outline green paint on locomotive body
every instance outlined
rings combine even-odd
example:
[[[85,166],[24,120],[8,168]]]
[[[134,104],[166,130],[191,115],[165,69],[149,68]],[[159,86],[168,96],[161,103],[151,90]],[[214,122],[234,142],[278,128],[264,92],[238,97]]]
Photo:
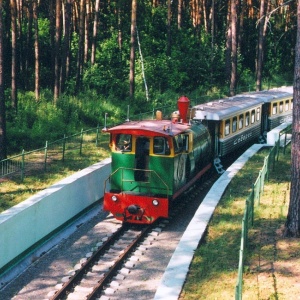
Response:
[[[181,124],[175,123],[171,125],[165,121],[144,121],[146,122],[127,123],[113,129],[111,129],[112,168],[112,172],[110,176],[110,191],[114,193],[121,193],[131,195],[136,195],[175,198],[184,191],[195,178],[199,178],[199,174],[203,169],[205,173],[210,167],[212,157],[211,144],[211,139],[208,129],[202,124]]]
[[[162,194],[161,191],[163,191],[166,187],[167,184],[168,188],[168,195],[170,196],[173,194],[174,190],[173,179],[171,175],[172,174],[174,173],[174,157],[164,156],[151,156],[149,162],[149,169],[150,169],[156,172],[160,177],[159,179],[156,175],[153,178],[153,184],[154,188],[158,194]]]
[[[135,168],[136,158],[134,153],[118,153],[114,152],[112,155],[112,171],[110,185],[111,183],[111,190],[122,192],[129,192],[142,194],[146,194],[170,196],[173,192],[173,178],[169,175],[174,173],[174,157],[168,156],[149,156],[149,165],[148,169],[140,171]],[[137,179],[137,172],[143,172],[146,177],[142,180]]]

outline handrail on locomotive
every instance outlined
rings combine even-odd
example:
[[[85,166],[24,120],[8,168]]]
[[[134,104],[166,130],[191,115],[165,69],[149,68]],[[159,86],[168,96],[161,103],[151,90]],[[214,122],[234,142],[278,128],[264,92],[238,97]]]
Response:
[[[138,188],[140,193],[141,189],[146,187],[148,191],[151,191],[153,188],[160,189],[156,186],[151,186],[151,182],[154,180],[151,180],[155,175],[159,181],[165,186],[165,189],[161,188],[162,190],[162,194],[167,195],[169,195],[169,191],[170,189],[163,179],[158,175],[156,171],[152,170],[139,169],[135,168],[128,168],[120,167],[112,173],[109,176],[105,181],[104,184],[104,191],[106,191],[107,184],[108,180],[110,182],[112,177],[118,173],[121,172],[121,189],[120,193],[122,193],[125,189],[124,190],[123,185],[125,182],[138,183],[131,189],[131,193],[132,192]],[[143,172],[147,174],[146,178],[149,180],[145,181],[136,181],[125,176],[125,169],[126,171],[130,171],[133,173],[137,171],[139,171]]]

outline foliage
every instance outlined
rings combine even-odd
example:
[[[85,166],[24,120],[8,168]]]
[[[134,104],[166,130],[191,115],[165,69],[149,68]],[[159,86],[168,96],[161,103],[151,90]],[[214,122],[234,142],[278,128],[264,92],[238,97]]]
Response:
[[[175,101],[182,94],[188,95],[193,102],[204,102],[211,98],[217,98],[228,94],[228,79],[225,72],[227,19],[227,2],[215,2],[215,32],[213,37],[211,29],[202,23],[196,28],[191,17],[191,4],[186,4],[182,11],[182,26],[178,29],[176,7],[172,2],[172,14],[170,27],[167,26],[168,8],[165,1],[156,6],[149,2],[140,2],[138,6],[137,19],[137,32],[140,44],[136,43],[135,80],[135,100],[129,100],[129,71],[131,3],[126,0],[107,2],[100,7],[95,63],[91,64],[89,54],[82,70],[82,85],[78,90],[76,81],[77,69],[77,58],[80,41],[77,22],[73,24],[70,42],[70,57],[67,81],[63,95],[53,104],[53,57],[54,30],[48,4],[40,2],[38,21],[39,30],[41,99],[36,103],[33,92],[27,92],[34,89],[34,42],[33,29],[28,26],[28,16],[24,16],[22,23],[23,37],[29,37],[23,40],[22,57],[26,57],[28,66],[23,64],[20,70],[18,91],[19,105],[17,113],[9,106],[10,90],[6,89],[9,152],[36,146],[42,141],[60,138],[64,133],[77,131],[84,127],[93,127],[104,122],[106,112],[110,122],[114,123],[126,118],[127,110],[130,104],[130,115],[150,111],[159,106],[172,106],[176,109]],[[292,75],[295,34],[295,28],[291,25],[295,17],[291,12],[289,21],[284,19],[285,13],[277,11],[270,20],[267,34],[265,60],[265,80],[266,84],[277,76],[289,80]],[[255,17],[244,19],[238,63],[238,87],[246,87],[254,83],[256,55],[254,49],[257,42],[258,31]],[[9,78],[11,70],[10,59],[5,59],[5,78]],[[171,37],[170,42],[170,53],[167,53],[169,32]],[[145,82],[147,86],[150,99],[146,99]],[[5,39],[7,50],[10,41]],[[140,49],[143,59],[143,66],[139,51]],[[91,36],[93,26],[89,26]],[[10,81],[6,79],[6,87]],[[120,7],[120,14],[116,13]],[[62,42],[66,39],[62,35]]]

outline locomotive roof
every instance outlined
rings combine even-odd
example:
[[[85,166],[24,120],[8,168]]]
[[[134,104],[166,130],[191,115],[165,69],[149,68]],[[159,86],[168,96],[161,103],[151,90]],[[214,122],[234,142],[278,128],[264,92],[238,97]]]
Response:
[[[292,87],[282,87],[284,88],[279,88],[265,91],[246,93],[239,95],[210,102],[194,106],[195,110],[195,114],[194,119],[203,120],[203,119],[212,120],[222,120],[224,119],[255,107],[261,104],[273,101],[274,99],[278,99],[285,98],[292,96]]]
[[[106,130],[107,132],[116,134],[120,133],[124,133],[138,135],[156,135],[158,134],[164,136],[174,136],[185,131],[190,128],[190,124],[175,123],[170,120],[143,120],[141,121],[129,121]]]

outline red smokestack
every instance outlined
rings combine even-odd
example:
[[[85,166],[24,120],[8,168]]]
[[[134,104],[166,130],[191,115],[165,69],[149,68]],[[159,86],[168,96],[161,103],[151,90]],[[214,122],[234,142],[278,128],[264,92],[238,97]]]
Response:
[[[185,96],[181,96],[178,100],[178,108],[180,116],[180,120],[181,118],[183,123],[187,123],[187,116],[190,100]]]

